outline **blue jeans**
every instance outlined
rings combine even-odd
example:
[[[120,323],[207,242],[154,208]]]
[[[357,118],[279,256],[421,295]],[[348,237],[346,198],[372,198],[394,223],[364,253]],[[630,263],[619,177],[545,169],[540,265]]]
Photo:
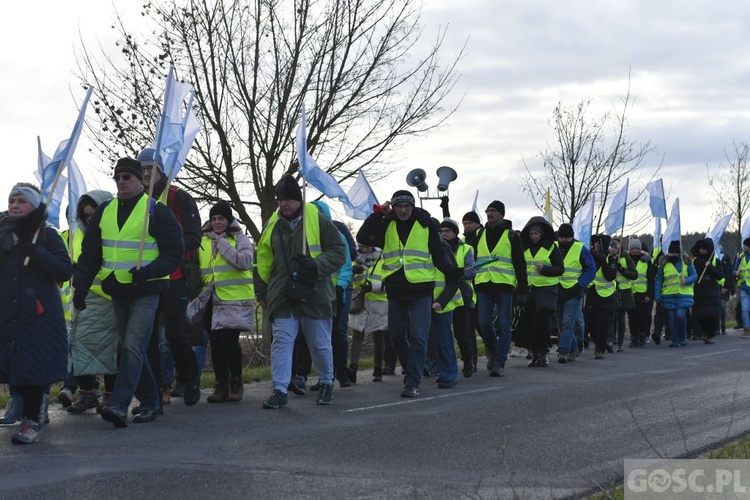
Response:
[[[141,406],[147,409],[157,410],[160,406],[159,390],[146,357],[147,348],[152,334],[155,316],[159,301],[159,294],[154,294],[142,297],[132,298],[113,297],[112,302],[117,323],[120,344],[122,352],[119,369],[113,391],[110,406],[119,412],[126,413],[134,395],[138,399]]]
[[[452,329],[453,311],[443,313],[439,313],[432,311],[432,328],[434,329],[437,347],[437,366],[438,376],[440,380],[449,382],[457,379],[458,370],[457,359]]]
[[[160,322],[159,327],[159,344],[160,358],[161,380],[161,384],[163,388],[171,388],[175,378],[175,364],[170,345],[166,338],[166,328],[165,324]]]
[[[579,295],[577,298],[570,298],[560,304],[558,301],[557,318],[559,331],[558,348],[558,352],[565,355],[569,354],[578,349],[575,328],[579,313],[582,314],[582,299]]]
[[[205,362],[207,352],[207,348],[209,340],[209,335],[207,331],[203,331],[202,334],[203,343],[200,345],[194,345],[193,350],[195,354],[198,366],[198,374],[202,373]]]
[[[750,328],[750,293],[742,288],[739,288],[740,296],[741,307],[742,317],[742,324],[743,328]]]
[[[418,388],[420,384],[424,368],[431,318],[431,311],[432,297],[428,295],[407,299],[388,299],[388,326],[391,343],[402,365],[406,367],[405,385]]]
[[[494,351],[494,364],[504,368],[507,359],[511,341],[511,324],[513,308],[513,292],[504,292],[493,294],[477,292],[478,322],[480,332],[485,343],[486,353],[488,357],[492,356]],[[497,305],[498,319],[498,327],[497,332],[493,323],[493,312]]]
[[[313,362],[321,383],[329,385],[333,383],[333,361],[331,339],[332,319],[315,319],[306,317],[296,318],[292,316],[288,318],[274,318],[272,324],[273,337],[271,348],[271,360],[272,382],[273,388],[286,394],[291,379],[292,359],[295,341],[300,327],[311,352]]]
[[[687,343],[686,333],[687,335],[687,323],[686,316],[687,308],[679,308],[675,309],[667,309],[667,322],[671,333],[672,343]]]

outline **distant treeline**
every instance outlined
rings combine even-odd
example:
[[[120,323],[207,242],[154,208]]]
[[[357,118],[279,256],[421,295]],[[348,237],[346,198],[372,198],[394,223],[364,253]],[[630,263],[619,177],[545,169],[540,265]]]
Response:
[[[723,235],[720,243],[725,254],[729,255],[733,258],[741,249],[741,242],[738,233],[731,233],[727,231]],[[683,252],[689,252],[693,245],[700,239],[705,238],[705,233],[699,233],[690,233],[682,235],[682,246]],[[639,240],[647,245],[650,252],[653,248],[653,234],[642,234],[637,236]],[[627,240],[631,237],[625,236],[624,248],[627,249],[628,245]]]

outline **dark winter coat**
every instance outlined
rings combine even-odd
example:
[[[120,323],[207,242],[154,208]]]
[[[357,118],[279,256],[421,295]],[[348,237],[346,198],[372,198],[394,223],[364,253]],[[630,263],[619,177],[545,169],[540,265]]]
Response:
[[[58,282],[69,280],[73,269],[63,240],[53,228],[42,228],[27,267],[23,265],[25,247],[31,244],[27,239],[13,245],[16,239],[13,231],[14,219],[23,225],[21,218],[5,216],[0,219],[0,238],[12,246],[3,244],[0,250],[0,279],[4,285],[0,288],[0,382],[12,385],[44,385],[64,380],[67,373],[67,334]]]
[[[724,277],[724,271],[722,261],[713,257],[714,245],[710,237],[697,242],[691,249],[691,253],[694,257],[693,262],[696,272],[699,278],[694,285],[694,299],[693,312],[698,317],[705,316],[718,317],[721,312],[722,303],[721,298],[721,287],[718,282]],[[707,252],[704,256],[699,251],[702,247]],[[707,260],[712,256],[713,263]]]
[[[550,256],[551,264],[545,264],[539,273],[543,276],[554,277],[560,277],[564,272],[564,261],[559,249],[554,243],[555,238],[552,226],[542,216],[536,216],[531,218],[520,233],[521,242],[525,251],[529,250],[533,258],[541,249],[552,249]],[[558,288],[557,283],[551,286],[538,287],[531,285],[529,287],[529,293],[533,301],[535,310],[557,310],[557,290]],[[538,225],[544,230],[541,239],[536,243],[532,243],[528,235],[530,226]]]

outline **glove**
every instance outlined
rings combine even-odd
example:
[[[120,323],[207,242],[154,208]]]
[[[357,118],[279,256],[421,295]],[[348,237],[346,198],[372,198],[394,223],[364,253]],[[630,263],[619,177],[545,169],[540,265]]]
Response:
[[[46,205],[41,203],[38,207],[24,217],[19,219],[15,230],[16,235],[21,239],[31,239],[36,232],[41,226],[45,219],[46,215]]]
[[[352,268],[353,273],[356,274],[361,274],[365,272],[365,267],[359,264],[355,264]]]
[[[309,256],[303,254],[299,254],[293,259],[297,264],[298,269],[301,274],[313,275],[317,273],[317,266],[315,260]]]
[[[17,246],[18,246],[19,251],[22,258],[31,258],[35,252],[37,247],[37,244],[31,242],[29,238],[24,240],[20,240]]]
[[[455,282],[460,280],[463,275],[465,271],[463,267],[455,267],[447,271],[446,276],[446,280],[450,282]]]
[[[86,310],[86,304],[85,300],[87,292],[80,290],[75,290],[72,301],[74,306],[76,310],[81,311]]]
[[[132,281],[134,286],[139,287],[144,287],[146,284],[149,277],[149,273],[148,268],[144,266],[139,269],[135,267],[131,268],[129,272],[132,274]]]

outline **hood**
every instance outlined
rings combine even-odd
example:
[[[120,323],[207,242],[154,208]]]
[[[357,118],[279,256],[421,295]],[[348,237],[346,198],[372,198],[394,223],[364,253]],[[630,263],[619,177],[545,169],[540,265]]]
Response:
[[[699,256],[699,249],[706,249],[709,256],[714,252],[715,248],[712,238],[703,238],[705,239],[698,240],[693,246],[690,251],[693,256]]]
[[[237,217],[228,225],[226,232],[229,233],[234,233],[241,232],[242,228]],[[201,229],[202,232],[205,233],[213,231],[210,220],[207,220],[203,225]]]
[[[539,225],[542,229],[543,234],[539,244],[545,248],[553,244],[555,238],[554,229],[548,221],[541,216],[534,216],[529,220],[520,233],[521,241],[524,248],[528,248],[532,245],[528,234],[529,230],[532,226]]]
[[[101,190],[92,190],[80,196],[77,206],[76,213],[76,222],[80,227],[84,227],[82,220],[82,210],[85,205],[91,202],[97,207],[106,202],[114,198],[113,194],[107,191]]]
[[[319,211],[325,215],[327,219],[331,220],[332,218],[329,206],[324,202],[319,200],[317,200],[310,203],[314,205],[318,208]]]

